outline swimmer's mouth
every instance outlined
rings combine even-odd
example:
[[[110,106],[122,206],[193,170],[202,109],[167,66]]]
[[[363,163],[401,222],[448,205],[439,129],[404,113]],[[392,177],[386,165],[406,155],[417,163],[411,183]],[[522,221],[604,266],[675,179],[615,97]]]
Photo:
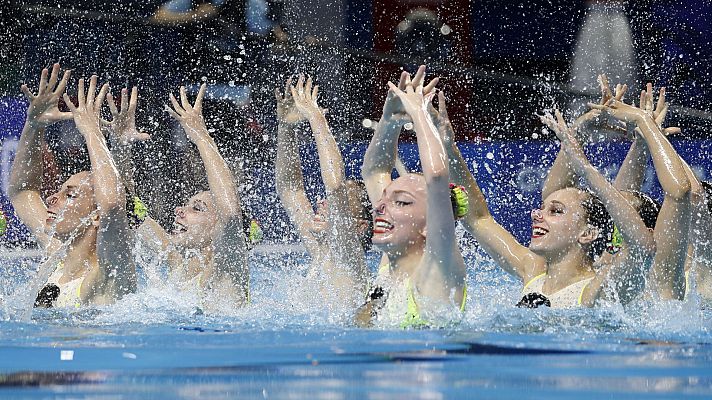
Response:
[[[187,227],[182,224],[178,222],[174,222],[173,227],[172,233],[175,234],[177,234],[187,232]]]
[[[51,211],[47,211],[47,221],[55,221],[57,218],[57,214]]]
[[[387,221],[379,218],[374,221],[374,225],[373,232],[378,234],[381,233],[385,233],[393,229],[394,225]]]
[[[532,229],[532,238],[539,238],[547,234],[549,231],[546,229],[538,226],[534,226]]]

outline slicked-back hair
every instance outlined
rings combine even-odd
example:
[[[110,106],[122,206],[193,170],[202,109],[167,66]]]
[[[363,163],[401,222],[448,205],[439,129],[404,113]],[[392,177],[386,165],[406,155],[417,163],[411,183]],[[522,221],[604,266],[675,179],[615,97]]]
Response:
[[[597,229],[598,233],[598,237],[591,243],[589,251],[589,256],[594,260],[602,254],[608,246],[612,239],[613,233],[613,223],[610,215],[601,201],[596,195],[591,192],[586,190],[581,190],[586,198],[580,203],[586,212],[586,217],[588,225]]]

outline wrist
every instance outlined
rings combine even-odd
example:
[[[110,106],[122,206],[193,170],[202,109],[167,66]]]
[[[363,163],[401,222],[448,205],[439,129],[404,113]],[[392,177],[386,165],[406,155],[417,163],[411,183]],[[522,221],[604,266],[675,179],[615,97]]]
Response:
[[[45,128],[49,125],[47,122],[41,121],[39,120],[39,116],[35,116],[27,115],[25,123],[30,129],[36,130],[40,130]]]
[[[399,128],[404,126],[407,121],[406,118],[400,118],[393,114],[387,115],[383,114],[379,122],[379,125],[390,126],[395,128]]]

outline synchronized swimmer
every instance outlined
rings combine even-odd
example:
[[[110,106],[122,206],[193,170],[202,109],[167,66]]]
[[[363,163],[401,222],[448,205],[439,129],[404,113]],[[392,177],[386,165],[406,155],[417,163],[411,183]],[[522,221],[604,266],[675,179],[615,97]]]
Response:
[[[509,299],[512,305],[531,308],[546,306],[554,308],[593,307],[614,301],[625,305],[637,299],[684,300],[694,290],[704,299],[712,298],[712,250],[708,238],[712,232],[712,184],[700,181],[666,138],[681,129],[664,125],[668,108],[663,87],[655,100],[650,83],[636,105],[624,103],[627,86],[618,84],[612,92],[605,74],[600,76],[602,99],[569,125],[558,110],[543,115],[540,120],[557,135],[561,148],[543,186],[541,208],[531,211],[531,242],[522,245],[489,212],[487,201],[454,140],[455,132],[447,112],[446,97],[437,77],[426,83],[426,66],[421,66],[414,75],[403,72],[397,85],[390,82],[382,114],[361,166],[363,181],[346,179],[344,161],[311,78],[301,77],[276,90],[278,133],[275,173],[277,193],[312,260],[308,276],[352,313],[354,325],[411,328],[440,327],[458,323],[467,301],[467,270],[456,234],[458,220],[499,267],[522,280],[521,298]],[[233,174],[205,125],[202,104],[207,85],[202,85],[193,104],[181,86],[179,100],[171,94],[168,111],[197,149],[205,169],[209,190],[197,192],[175,212],[173,228],[169,233],[149,215],[135,192],[131,151],[133,142],[151,139],[136,129],[137,88],[122,89],[118,108],[107,83],[100,87],[96,76],[78,82],[77,105],[65,92],[71,74],[56,65],[42,71],[36,95],[25,84],[21,88],[30,103],[11,174],[9,195],[17,216],[29,229],[49,258],[45,269],[52,272],[36,296],[35,307],[74,307],[109,304],[137,291],[137,271],[133,252],[135,240],[149,245],[169,266],[169,283],[178,289],[198,292],[201,309],[211,312],[249,304],[249,229],[238,192],[239,179]],[[73,174],[52,197],[41,199],[43,129],[60,120],[72,120],[86,142],[91,169]],[[589,162],[582,145],[592,139],[588,129],[604,117],[627,128],[633,142],[621,168],[612,184]],[[310,126],[327,197],[313,208],[304,186],[296,125],[306,122]],[[399,134],[406,123],[414,125],[422,172],[412,174],[397,167]],[[650,158],[665,195],[661,205],[642,191],[643,172]],[[372,277],[365,255],[373,247],[382,253],[377,273]],[[99,115],[106,101],[113,120],[104,122]],[[57,106],[61,96],[71,112],[61,112]]]

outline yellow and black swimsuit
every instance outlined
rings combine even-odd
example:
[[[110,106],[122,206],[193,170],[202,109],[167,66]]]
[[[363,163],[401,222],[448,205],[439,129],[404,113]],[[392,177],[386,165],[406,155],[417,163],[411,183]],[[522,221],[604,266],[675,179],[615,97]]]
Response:
[[[390,277],[390,264],[384,264],[379,268],[379,272],[375,283],[369,291],[367,296],[366,303],[370,302],[374,303],[372,318],[385,318],[395,323],[399,322],[400,328],[405,329],[430,327],[432,324],[421,316],[413,287],[409,279],[404,279],[406,280],[395,287],[387,288],[386,280]],[[467,288],[465,284],[463,288],[463,299],[460,306],[460,311],[464,312],[467,296]]]

